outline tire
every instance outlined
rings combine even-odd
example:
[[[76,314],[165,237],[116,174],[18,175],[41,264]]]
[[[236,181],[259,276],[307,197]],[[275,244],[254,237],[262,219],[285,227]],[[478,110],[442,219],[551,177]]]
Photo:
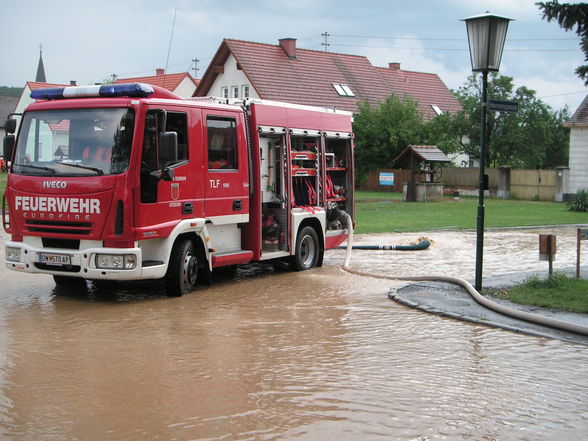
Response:
[[[83,278],[66,276],[58,275],[53,275],[53,278],[56,285],[61,286],[65,286],[80,285],[86,281]]]
[[[297,271],[302,271],[314,268],[317,264],[319,257],[320,249],[318,236],[314,228],[307,226],[300,230],[296,242],[295,256],[293,256],[294,266]]]
[[[196,255],[196,250],[194,244],[191,240],[186,239],[177,243],[174,247],[171,254],[167,272],[165,279],[167,295],[171,297],[179,297],[191,292],[195,287],[197,283],[198,271],[198,261]]]

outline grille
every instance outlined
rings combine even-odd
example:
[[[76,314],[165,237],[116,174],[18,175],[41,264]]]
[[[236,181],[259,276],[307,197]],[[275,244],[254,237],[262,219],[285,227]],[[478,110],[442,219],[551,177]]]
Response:
[[[34,263],[35,267],[42,270],[53,271],[58,271],[72,273],[76,273],[80,272],[81,268],[81,267],[77,265],[69,266],[62,266],[52,265],[41,263]]]
[[[30,232],[45,233],[52,233],[76,235],[88,235],[91,231],[92,223],[88,222],[55,221],[37,220],[28,220],[24,223]]]
[[[79,250],[80,241],[75,239],[48,238],[42,237],[42,243],[44,248],[57,248],[66,249]]]

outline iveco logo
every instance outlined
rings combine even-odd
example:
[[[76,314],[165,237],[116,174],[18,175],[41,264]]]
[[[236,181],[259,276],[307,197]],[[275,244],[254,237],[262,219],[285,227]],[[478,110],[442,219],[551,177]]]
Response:
[[[64,181],[43,181],[43,188],[47,188],[62,189],[66,188],[68,182]]]

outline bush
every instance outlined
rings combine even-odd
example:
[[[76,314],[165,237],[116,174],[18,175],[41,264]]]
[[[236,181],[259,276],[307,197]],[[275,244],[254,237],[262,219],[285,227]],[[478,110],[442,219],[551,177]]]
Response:
[[[588,190],[584,189],[580,189],[576,193],[572,198],[569,205],[569,210],[577,212],[588,212]]]

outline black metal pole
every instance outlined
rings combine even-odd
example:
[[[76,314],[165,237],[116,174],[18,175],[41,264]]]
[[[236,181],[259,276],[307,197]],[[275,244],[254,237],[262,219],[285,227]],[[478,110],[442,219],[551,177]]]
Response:
[[[484,237],[484,201],[485,179],[486,135],[487,99],[487,84],[488,72],[483,70],[482,85],[481,120],[481,128],[479,170],[479,200],[477,216],[476,256],[475,287],[478,291],[482,289],[483,248]]]

